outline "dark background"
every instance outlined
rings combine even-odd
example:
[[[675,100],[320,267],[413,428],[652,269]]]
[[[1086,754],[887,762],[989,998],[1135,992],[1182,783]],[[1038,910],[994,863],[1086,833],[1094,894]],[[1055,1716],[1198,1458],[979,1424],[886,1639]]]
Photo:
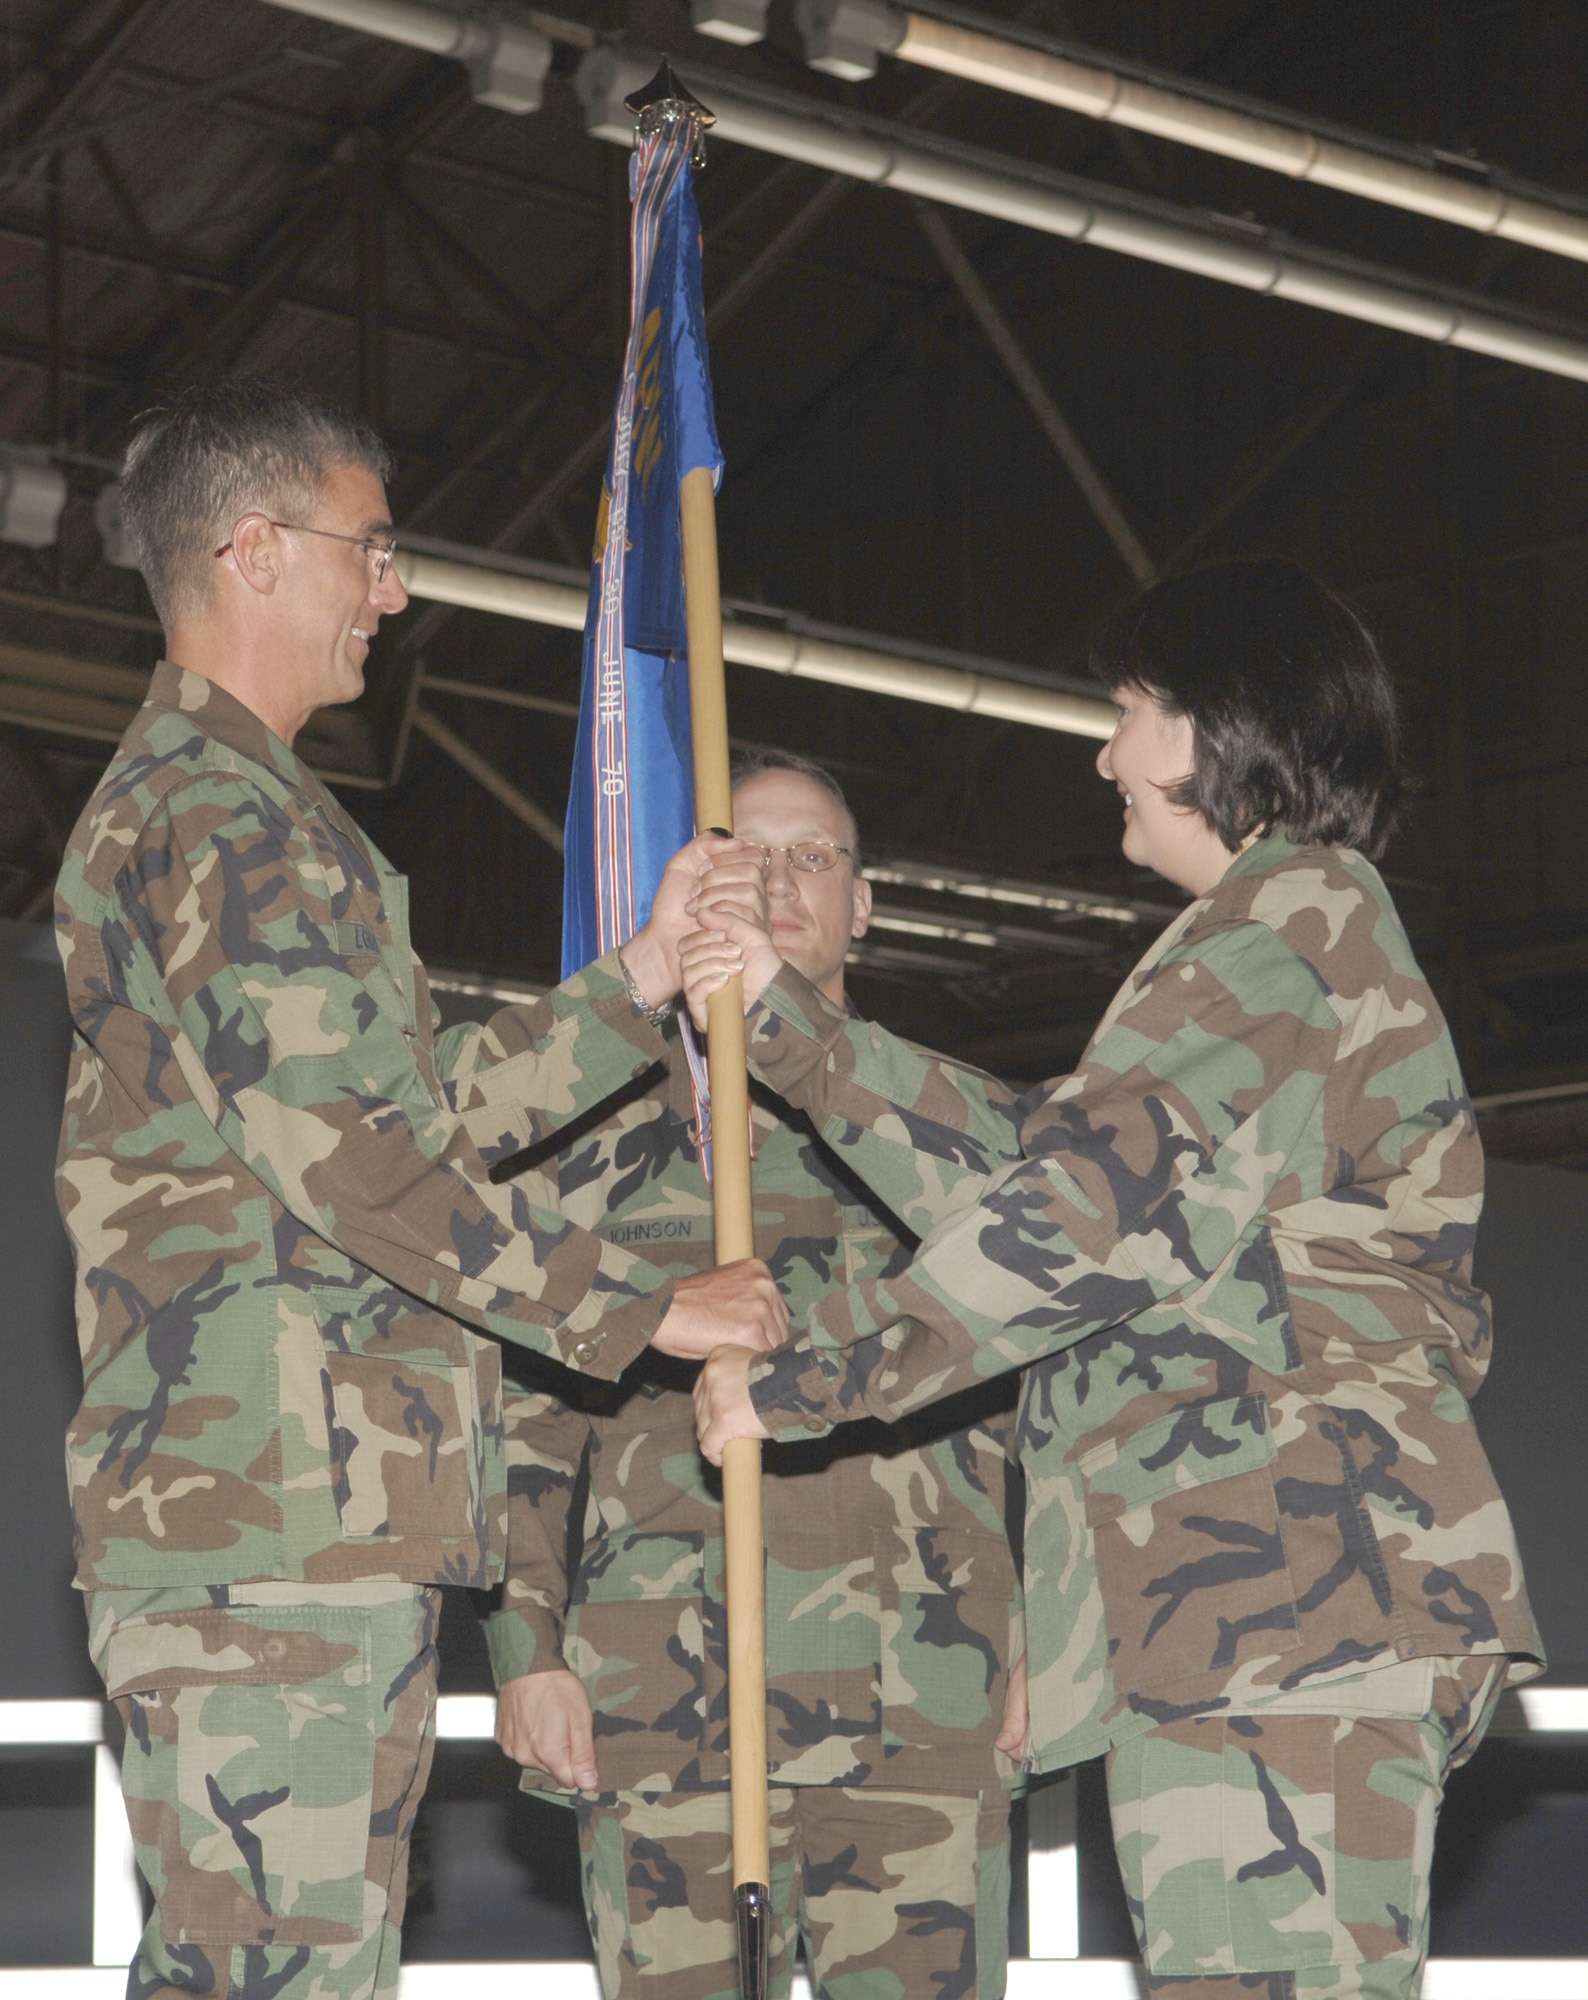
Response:
[[[108,563],[92,516],[137,412],[173,387],[233,370],[277,373],[356,403],[394,443],[393,517],[406,530],[579,569],[593,537],[599,472],[567,470],[611,407],[626,314],[624,158],[584,133],[564,38],[539,113],[520,119],[474,105],[459,67],[248,0],[10,0],[0,14],[0,443],[48,453],[72,488],[55,548],[0,547],[0,920],[41,917],[63,843],[161,649],[141,579]],[[1480,1111],[1492,1173],[1480,1268],[1498,1303],[1498,1357],[1477,1417],[1511,1501],[1557,1678],[1588,1679],[1583,1252],[1588,1192],[1588,1086],[1588,702],[1588,387],[956,212],[947,221],[1159,566],[1255,552],[1295,557],[1348,597],[1380,639],[1401,693],[1420,793],[1384,864],[1480,1099],[1549,1092]],[[1061,687],[1084,667],[1088,629],[1128,594],[1130,580],[898,196],[717,142],[699,185],[708,309],[739,289],[711,333],[726,475],[719,512],[726,592],[921,647],[968,649]],[[381,632],[364,701],[330,718],[306,747],[413,885],[414,940],[431,966],[531,983],[556,976],[561,876],[554,853],[411,724],[423,704],[556,820],[565,801],[580,650],[575,635],[416,606]],[[1585,195],[1588,9],[1566,0],[993,0],[981,11]],[[0,1340],[0,1698],[95,1695],[70,1573],[60,1437],[77,1392],[68,1264],[48,1188],[66,1032],[48,940],[22,920],[0,931]],[[873,82],[843,87],[804,68],[785,0],[763,46],[738,52],[692,35],[685,0],[561,0],[573,32],[634,41],[942,133],[1588,324],[1588,268],[886,62]],[[828,759],[855,797],[869,853],[1169,904],[1174,894],[1120,860],[1118,810],[1082,740],[730,667],[734,733]],[[1583,1748],[1495,1740],[1453,1785],[1438,1865],[1435,1951],[1588,1955]],[[1015,1078],[1066,1068],[1151,926],[1071,925],[1058,945],[921,943],[879,932],[856,955],[856,993],[889,1024]],[[410,1948],[428,1957],[571,1956],[583,1948],[566,1819],[519,1797],[490,1745],[441,1748]],[[0,1751],[0,1963],[87,1959],[91,1754]],[[1080,1773],[1084,1949],[1129,1951],[1096,1771]],[[468,1601],[449,1592],[447,1685],[485,1685]],[[893,888],[881,899],[930,918],[952,904]],[[515,699],[516,708],[427,687],[442,678]]]
[[[872,82],[843,86],[803,65],[789,0],[774,0],[766,42],[740,51],[692,34],[687,0],[569,0],[541,111],[519,118],[474,104],[461,66],[247,0],[10,0],[0,16],[0,441],[52,451],[73,489],[55,549],[0,548],[0,915],[41,914],[59,846],[160,646],[140,579],[105,563],[92,512],[137,412],[173,386],[233,370],[273,371],[359,404],[395,444],[394,519],[408,529],[574,568],[589,560],[600,468],[567,471],[611,407],[625,314],[625,158],[583,132],[571,37],[629,39],[740,75],[1219,216],[1588,325],[1588,267],[885,60]],[[956,211],[946,220],[1158,565],[1261,552],[1296,557],[1345,594],[1381,639],[1402,695],[1421,794],[1385,864],[1423,959],[1442,995],[1475,1096],[1588,1081],[1588,852],[1581,837],[1588,752],[1588,386]],[[733,596],[922,646],[969,649],[1059,684],[1083,668],[1090,626],[1129,593],[1130,577],[962,303],[904,197],[716,140],[699,185],[708,309],[718,407],[728,464],[720,507],[724,588]],[[991,0],[978,10],[1473,163],[1488,161],[1578,198],[1587,192],[1588,9],[1564,0]],[[417,700],[560,821],[571,751],[578,637],[483,615],[415,607],[381,631],[364,702],[330,718],[311,750],[414,886],[414,938],[429,964],[523,978],[555,976],[561,887],[556,854],[409,723]],[[1090,770],[1095,744],[1028,728],[730,667],[734,732],[829,758],[854,792],[870,852],[1172,903],[1174,895],[1121,862],[1117,801]],[[1005,1074],[1033,1078],[1067,1068],[1147,930],[1081,923],[1050,944],[961,945],[879,932],[857,956],[856,990],[880,1019]],[[1483,1113],[1491,1154],[1564,1163],[1588,1159],[1588,1095]],[[420,685],[445,678],[540,705],[512,708]],[[881,901],[943,915],[941,900],[893,889]]]
[[[80,1393],[68,1249],[54,1207],[51,1177],[68,1038],[64,992],[47,927],[7,923],[0,931],[0,1350],[7,1360],[0,1433],[0,1700],[97,1695],[102,1691],[87,1658],[81,1601],[72,1588],[61,1436]],[[1588,1681],[1588,1603],[1581,1524],[1588,1515],[1588,1460],[1580,1436],[1588,1395],[1588,1303],[1580,1277],[1588,1227],[1588,1178],[1556,1169],[1493,1163],[1480,1245],[1479,1274],[1496,1299],[1497,1355],[1477,1417],[1515,1518],[1554,1681]],[[1588,1742],[1491,1740],[1450,1787],[1436,1882],[1435,1953],[1495,1956],[1588,1956],[1588,1910],[1580,1891],[1588,1860]],[[442,1743],[419,1829],[408,1955],[436,1960],[571,1959],[587,1955],[571,1815],[517,1794],[514,1771],[492,1744]],[[0,1965],[87,1962],[91,1891],[92,1751],[0,1750]],[[1099,1766],[1079,1771],[1083,1952],[1128,1957],[1133,1948],[1110,1841]],[[445,1592],[441,1682],[446,1692],[487,1691],[490,1674],[470,1592]],[[1014,1945],[1024,1951],[1024,1872],[1017,1867]]]

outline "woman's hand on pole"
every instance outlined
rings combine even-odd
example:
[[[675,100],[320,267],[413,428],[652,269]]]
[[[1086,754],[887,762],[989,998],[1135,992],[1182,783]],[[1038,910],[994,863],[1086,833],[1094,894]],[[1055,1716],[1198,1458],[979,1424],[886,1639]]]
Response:
[[[757,1357],[753,1349],[727,1344],[714,1349],[697,1378],[693,1393],[701,1451],[710,1463],[720,1466],[726,1445],[739,1436],[765,1440],[770,1435],[752,1405],[749,1386],[749,1368]]]
[[[784,961],[773,941],[763,859],[758,848],[741,846],[736,852],[715,857],[701,877],[691,911],[699,928],[680,942],[679,953],[685,998],[697,1027],[705,1027],[706,1001],[736,974],[744,979],[744,1005],[748,1012],[783,967]]]
[[[749,854],[759,866],[759,851],[729,837],[708,833],[693,839],[668,861],[656,893],[648,922],[621,947],[624,961],[649,1005],[660,1008],[679,994],[683,982],[679,956],[680,939],[697,928],[696,901],[704,876],[718,858]]]

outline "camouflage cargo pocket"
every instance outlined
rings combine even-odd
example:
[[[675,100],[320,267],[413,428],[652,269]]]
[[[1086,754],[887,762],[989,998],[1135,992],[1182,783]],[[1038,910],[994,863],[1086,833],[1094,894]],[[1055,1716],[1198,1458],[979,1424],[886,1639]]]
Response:
[[[1121,1691],[1146,1691],[1206,1677],[1213,1692],[1238,1668],[1300,1644],[1293,1586],[1280,1527],[1271,1467],[1275,1452],[1265,1401],[1256,1394],[1176,1410],[1133,1435],[1098,1446],[1079,1460],[1108,1629],[1111,1670]]]
[[[702,1533],[618,1532],[606,1536],[581,1568],[568,1617],[563,1654],[588,1691],[594,1713],[597,1752],[604,1788],[639,1789],[641,1777],[673,1767],[679,1747],[698,1753],[705,1737],[706,1647]]]
[[[439,1313],[426,1310],[395,1290],[350,1293],[317,1286],[312,1292],[324,1350],[322,1366],[333,1492],[344,1533],[349,1539],[467,1533],[477,1514],[482,1476],[479,1455],[481,1391],[467,1330]]]
[[[167,1944],[226,1945],[241,1941],[330,1946],[357,1943],[364,1928],[365,1862],[378,1729],[385,1725],[372,1684],[370,1617],[365,1612],[291,1606],[242,1610],[214,1607],[129,1618],[112,1633],[102,1662],[108,1690],[127,1728],[122,1781],[141,1867],[160,1888],[161,1925]]]
[[[881,1621],[880,1676],[884,1749],[953,1749],[987,1734],[990,1717],[1001,1719],[1006,1690],[1012,1561],[1007,1544],[995,1536],[960,1529],[899,1527],[878,1531],[875,1542]]]

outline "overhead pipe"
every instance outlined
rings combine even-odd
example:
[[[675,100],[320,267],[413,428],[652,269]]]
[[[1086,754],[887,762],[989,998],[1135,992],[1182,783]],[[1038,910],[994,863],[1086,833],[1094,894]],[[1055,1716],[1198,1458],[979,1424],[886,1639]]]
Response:
[[[469,74],[472,93],[478,103],[519,115],[539,110],[553,41],[537,27],[496,12],[489,16],[468,14],[414,0],[267,0],[267,4],[463,63]]]
[[[1588,380],[1588,329],[1501,309],[1481,295],[1310,246],[1300,248],[1271,232],[1229,224],[1169,202],[1011,160],[990,151],[683,62],[673,63],[677,75],[712,104],[716,137],[941,203],[1453,346],[1577,380]],[[632,144],[624,98],[652,74],[659,57],[626,44],[606,44],[585,55],[575,78],[590,133],[618,144]]]
[[[1463,160],[1441,170],[1437,156],[1166,72],[1135,64],[1036,31],[992,32],[970,11],[935,0],[924,10],[895,7],[884,0],[800,0],[796,10],[812,66],[852,81],[875,74],[880,54],[1285,175],[1517,243],[1588,262],[1588,211],[1568,206],[1568,197]]]
[[[1115,710],[1105,701],[812,636],[786,627],[724,619],[724,656],[731,662],[799,679],[807,679],[1103,741],[1114,732]],[[588,590],[508,570],[478,566],[403,549],[395,562],[409,596],[568,630],[583,630],[588,603]]]
[[[679,62],[676,72],[711,98],[718,137],[942,203],[1334,312],[1444,344],[1578,380],[1588,380],[1588,332],[1573,325],[1553,326],[1526,314],[1499,312],[1482,296],[1311,247],[1301,250],[1267,232],[1238,233],[1177,205],[1015,162],[1003,156]],[[536,28],[498,17],[480,18],[412,0],[267,0],[270,4],[465,61],[480,101],[523,112],[538,106],[552,39],[582,42],[587,30],[535,13]],[[653,75],[659,56],[625,43],[589,49],[575,79],[593,135],[631,146],[632,120],[621,100]],[[933,18],[892,9],[882,0],[823,0],[835,25],[858,44],[857,22],[883,44],[899,23],[898,49],[905,48],[904,26]],[[1541,231],[1543,223],[1512,205],[1512,220]]]

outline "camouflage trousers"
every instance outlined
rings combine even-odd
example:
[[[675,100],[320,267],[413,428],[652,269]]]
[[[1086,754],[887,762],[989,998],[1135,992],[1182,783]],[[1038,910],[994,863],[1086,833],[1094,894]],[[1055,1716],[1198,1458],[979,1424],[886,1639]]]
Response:
[[[1317,1689],[1244,1705],[1242,1711],[1166,1723],[1109,1753],[1108,1784],[1116,1850],[1155,2000],[1416,2000],[1427,1950],[1430,1876],[1437,1819],[1447,1775],[1478,1748],[1503,1680],[1502,1660],[1411,1660]]]
[[[396,1994],[410,1834],[433,1754],[439,1590],[406,1584],[362,1583],[320,1587],[284,1583],[89,1594],[91,1651],[124,1724],[123,1786],[138,1862],[156,1903],[129,1975],[128,2000],[178,1994],[225,2000],[391,2000]]]
[[[769,2000],[788,2000],[796,1955],[802,1943],[817,2000],[998,2000],[1005,1990],[1008,1912],[1008,1800],[1001,1792],[935,1794],[830,1786],[772,1787],[770,1824],[772,1932]],[[605,2000],[738,2000],[728,1795],[619,1792],[577,1801],[586,1908]]]

